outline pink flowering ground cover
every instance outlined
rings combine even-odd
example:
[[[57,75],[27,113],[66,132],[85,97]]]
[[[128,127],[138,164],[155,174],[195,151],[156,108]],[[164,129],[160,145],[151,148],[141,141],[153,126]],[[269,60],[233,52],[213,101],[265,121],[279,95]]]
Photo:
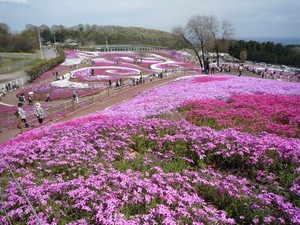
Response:
[[[25,93],[34,92],[34,100],[37,101],[45,101],[47,93],[49,93],[51,97],[52,100],[63,100],[70,99],[72,98],[72,94],[75,90],[76,91],[78,92],[78,96],[82,96],[92,92],[91,88],[78,88],[72,87],[74,88],[68,87],[55,87],[50,85],[52,84],[43,84],[39,85],[36,85],[35,87],[22,90]],[[102,87],[103,90],[106,87]]]
[[[46,79],[56,77],[53,74],[54,71],[59,73],[60,75],[64,73],[64,72],[68,70],[68,66],[61,65],[57,65],[59,66],[56,66],[53,70],[49,71],[46,72],[41,75],[36,79],[32,82],[34,83],[38,83],[42,82]]]
[[[228,128],[235,128],[242,131],[250,133],[264,132],[273,133],[279,135],[284,135],[288,137],[293,137],[300,138],[300,96],[288,96],[261,94],[246,95],[236,94],[226,100],[219,100],[215,99],[187,101],[181,106],[180,111],[187,114],[187,120],[188,120],[199,126],[209,126],[217,130]]]
[[[173,60],[177,60],[182,61],[189,59],[190,57],[189,55],[185,54],[184,53],[179,51],[165,50],[162,50],[158,51],[150,51],[150,52],[161,55],[167,58],[169,58]]]
[[[14,115],[17,110],[17,105],[15,106],[9,106],[1,105],[0,103],[0,131],[1,129],[4,133],[6,130],[18,128],[17,127],[17,126],[19,122],[18,118]],[[33,106],[30,106],[26,103],[25,103],[22,108],[27,112],[27,115],[31,113],[32,115],[33,111]]]
[[[17,106],[16,107],[12,106],[8,106],[0,104],[1,117],[0,118],[6,118],[10,116],[14,113]]]
[[[167,70],[184,69],[189,68],[190,72],[201,73],[200,67],[194,64],[182,62],[186,56],[179,52],[169,51],[164,51],[146,52],[142,52],[138,53],[134,52],[84,52],[80,51],[66,50],[65,52],[66,58],[65,62],[50,71],[48,71],[43,74],[33,82],[35,87],[26,89],[24,93],[34,92],[36,97],[39,101],[43,100],[47,93],[51,94],[53,100],[65,100],[69,98],[69,93],[73,93],[74,87],[82,95],[92,92],[92,85],[107,85],[108,80],[115,81],[121,78],[123,80],[143,74],[145,76],[152,74],[158,71]],[[60,77],[64,76],[65,79],[69,79],[69,70],[73,75],[72,83],[66,84],[63,88],[52,85],[45,84],[45,80],[51,78],[55,79],[53,72],[58,72]],[[87,63],[86,67],[80,68],[76,65]],[[81,88],[81,84],[92,84],[85,88]],[[94,69],[95,76],[91,76],[91,69]],[[63,78],[60,82],[64,82]]]
[[[295,96],[300,96],[300,85],[296,83],[282,82],[272,80],[268,80],[249,77],[241,77],[219,74],[220,75],[208,76],[196,76],[178,80],[169,84],[154,88],[146,92],[140,94],[134,98],[121,104],[114,106],[103,112],[107,115],[126,115],[136,117],[152,117],[170,113],[180,107],[186,100],[194,100],[215,99],[226,100],[235,94],[263,94]]]
[[[188,102],[223,100],[228,104],[239,96],[246,101],[245,96],[251,96],[248,101],[238,103],[242,106],[253,105],[260,96],[260,102],[254,106],[255,111],[265,104],[272,104],[275,109],[290,106],[289,112],[297,112],[298,107],[289,105],[293,98],[299,97],[300,89],[298,84],[252,78],[220,75],[205,78],[193,77],[182,79],[140,94],[125,102],[98,113],[62,123],[53,124],[28,131],[1,145],[0,171],[1,201],[0,220],[2,224],[37,224],[37,220],[9,171],[13,173],[36,212],[42,224],[66,224],[70,225],[89,224],[272,224],[300,224],[300,139],[266,132],[250,132],[229,127],[214,129],[208,126],[198,126],[179,116],[181,107],[186,107]]]

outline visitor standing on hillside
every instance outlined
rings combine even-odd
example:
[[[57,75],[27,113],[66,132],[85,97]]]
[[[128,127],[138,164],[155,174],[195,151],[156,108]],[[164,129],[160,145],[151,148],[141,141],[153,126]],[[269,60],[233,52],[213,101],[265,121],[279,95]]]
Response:
[[[72,98],[74,102],[79,102],[78,95],[78,94],[75,90],[72,95]]]
[[[209,65],[210,63],[208,57],[204,62],[204,70],[206,74],[209,74]]]
[[[22,103],[23,106],[24,102],[26,102],[25,93],[21,93],[19,97],[19,102]]]
[[[50,102],[48,101],[52,102],[51,98],[49,93],[47,93],[46,98],[46,102]]]
[[[33,99],[32,95],[28,95],[28,105],[33,105]]]
[[[24,124],[27,129],[29,126],[26,120],[26,116],[25,112],[22,108],[23,104],[20,102],[19,101],[17,110],[18,118],[21,118],[21,120],[23,124],[23,126]]]
[[[243,68],[243,64],[240,64],[238,68],[239,74],[240,77],[242,74]]]
[[[39,122],[39,124],[43,123],[44,117],[45,119],[45,114],[42,108],[40,103],[36,103],[35,106],[34,110],[34,114],[37,118]]]
[[[220,70],[220,69],[217,65],[216,61],[214,61],[209,64],[210,69],[210,73],[212,74],[216,74],[215,73],[216,70]]]

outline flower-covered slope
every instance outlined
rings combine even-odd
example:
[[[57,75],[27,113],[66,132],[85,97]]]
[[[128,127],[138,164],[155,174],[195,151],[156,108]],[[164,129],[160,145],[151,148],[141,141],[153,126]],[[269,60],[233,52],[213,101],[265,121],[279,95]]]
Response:
[[[175,120],[165,115],[177,110],[187,100],[228,100],[233,94],[299,97],[299,85],[295,84],[249,78],[239,78],[231,76],[216,76],[212,77],[193,77],[176,81],[136,96],[130,100],[99,113],[69,121],[29,131],[2,145],[0,162],[2,207],[0,222],[8,225],[10,220],[15,224],[37,224],[37,220],[12,177],[12,171],[43,224],[214,224],[300,224],[300,140],[265,132],[251,134],[231,128],[217,131],[207,126],[197,126],[185,120]],[[159,118],[161,113],[172,120]]]
[[[80,51],[66,50],[65,52],[66,58],[65,62],[55,68],[51,71],[48,71],[41,75],[36,81],[34,87],[27,88],[21,91],[25,93],[31,92],[35,92],[35,100],[43,100],[47,93],[51,94],[53,100],[62,100],[69,99],[69,93],[73,92],[74,88],[77,89],[79,96],[92,92],[92,87],[96,87],[96,91],[100,91],[108,86],[108,80],[114,81],[121,79],[126,81],[131,78],[136,78],[142,75],[145,77],[154,73],[169,71],[184,70],[188,69],[190,72],[197,73],[201,73],[201,68],[199,65],[185,62],[184,60],[189,58],[191,56],[186,53],[174,51],[152,51],[140,53],[132,52],[84,52]],[[56,80],[50,83],[44,81],[51,78]],[[58,76],[54,75],[58,72]],[[94,72],[92,75],[92,69]]]
[[[104,112],[105,114],[110,115],[148,116],[158,115],[168,113],[180,106],[185,100],[204,99],[221,99],[225,100],[234,94],[269,94],[295,96],[300,94],[300,85],[296,83],[280,82],[273,80],[266,80],[248,77],[238,77],[227,75],[221,75],[219,76],[216,75],[212,76],[206,76],[190,77],[184,78],[170,84],[154,88],[137,96],[129,101],[115,106]]]

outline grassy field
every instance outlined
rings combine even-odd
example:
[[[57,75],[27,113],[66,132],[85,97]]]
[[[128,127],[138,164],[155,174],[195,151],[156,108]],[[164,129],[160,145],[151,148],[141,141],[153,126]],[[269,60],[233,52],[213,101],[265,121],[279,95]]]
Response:
[[[36,54],[22,53],[0,53],[0,74],[11,72],[14,72],[27,66],[30,64],[34,63],[37,59],[37,55]]]

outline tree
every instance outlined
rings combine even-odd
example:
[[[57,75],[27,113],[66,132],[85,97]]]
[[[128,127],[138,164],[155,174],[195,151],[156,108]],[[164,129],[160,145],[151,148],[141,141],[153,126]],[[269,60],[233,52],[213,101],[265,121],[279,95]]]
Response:
[[[220,25],[220,21],[218,21],[216,17],[212,16],[208,16],[206,22],[207,29],[209,30],[212,36],[214,44],[214,48],[217,56],[217,63],[219,66],[219,55],[220,51],[225,45],[232,37],[234,33],[232,23],[228,20],[223,20]]]
[[[247,52],[248,51],[245,50],[241,51],[239,56],[240,60],[243,60],[241,61],[245,62],[247,58]]]
[[[189,45],[196,55],[198,59],[201,66],[202,68],[203,66],[201,60],[201,58],[199,54],[199,52],[195,45],[189,40],[187,35],[186,32],[186,31],[183,27],[179,26],[177,27],[175,27],[172,31],[173,34],[177,36],[179,36]]]
[[[204,62],[205,58],[204,53],[204,49],[211,38],[211,36],[208,29],[207,28],[206,24],[207,16],[194,16],[188,21],[187,26],[188,35],[192,38],[192,43],[200,45],[202,58],[202,62]],[[201,66],[203,65],[200,62]]]
[[[221,23],[221,31],[219,41],[220,41],[219,44],[220,50],[224,52],[228,52],[228,49],[231,41],[234,35],[234,31],[233,24],[228,19],[224,19]]]
[[[0,34],[3,34],[8,35],[9,33],[10,28],[9,27],[8,25],[4,23],[0,23]]]
[[[233,31],[233,27],[232,23],[228,20],[224,20],[220,22],[215,16],[198,15],[192,17],[188,22],[185,28],[179,27],[175,27],[172,32],[174,34],[181,37],[191,48],[197,56],[201,66],[202,66],[202,60],[203,62],[205,57],[204,55],[205,49],[210,41],[212,42],[217,56],[217,62],[219,66],[219,56],[220,50],[227,52],[228,48],[229,48],[230,40],[234,33]],[[199,57],[198,50],[200,49],[202,53],[202,59]]]
[[[52,33],[50,29],[47,25],[42,25],[37,29],[40,29],[40,35],[44,43],[52,40]]]

